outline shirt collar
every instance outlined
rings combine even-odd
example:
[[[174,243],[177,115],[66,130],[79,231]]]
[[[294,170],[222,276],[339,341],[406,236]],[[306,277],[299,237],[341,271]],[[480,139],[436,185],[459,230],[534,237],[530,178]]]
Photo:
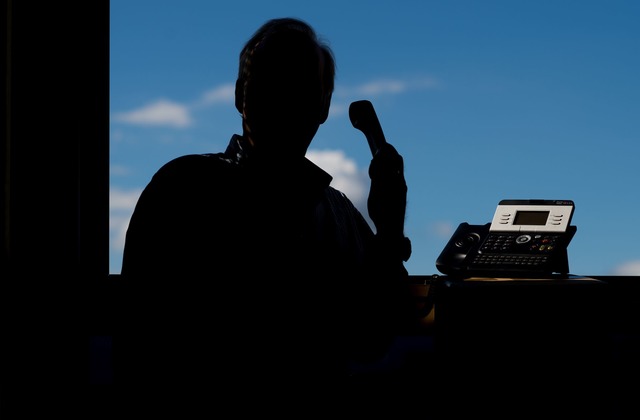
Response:
[[[259,167],[265,163],[259,162],[252,158],[250,146],[247,139],[242,136],[237,134],[233,134],[224,154],[226,158],[234,162],[240,166],[247,167]],[[331,175],[305,157],[303,157],[298,165],[295,166],[296,176],[300,176],[310,182],[315,186],[322,187],[327,187],[333,179]]]

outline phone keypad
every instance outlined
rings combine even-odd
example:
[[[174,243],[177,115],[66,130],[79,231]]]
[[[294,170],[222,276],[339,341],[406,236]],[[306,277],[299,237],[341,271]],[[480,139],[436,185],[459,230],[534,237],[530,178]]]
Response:
[[[471,266],[484,269],[489,269],[492,267],[510,267],[516,269],[521,269],[534,268],[546,265],[551,257],[552,252],[557,246],[561,239],[561,235],[555,234],[525,233],[521,232],[513,233],[498,232],[489,234],[477,253],[470,261]]]
[[[562,235],[552,234],[538,234],[532,233],[528,234],[522,233],[490,233],[480,249],[481,252],[510,252],[524,252],[538,254],[543,254],[553,252]]]
[[[548,261],[548,255],[534,255],[512,254],[478,254],[472,259],[471,264],[474,266],[479,266],[488,267],[498,265],[502,266],[506,265],[523,268],[532,267],[543,265]]]

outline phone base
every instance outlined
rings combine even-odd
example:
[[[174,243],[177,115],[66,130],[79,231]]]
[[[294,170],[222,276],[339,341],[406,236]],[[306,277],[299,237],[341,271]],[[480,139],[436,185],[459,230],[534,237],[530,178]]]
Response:
[[[491,222],[484,225],[473,225],[463,222],[458,227],[436,261],[436,268],[442,273],[454,278],[486,277],[509,278],[529,278],[533,277],[554,278],[562,277],[569,274],[569,267],[567,246],[577,230],[576,226],[569,226],[565,232],[548,236],[534,234],[506,232],[490,232]],[[489,241],[494,241],[495,236],[499,237],[491,247],[488,246]]]

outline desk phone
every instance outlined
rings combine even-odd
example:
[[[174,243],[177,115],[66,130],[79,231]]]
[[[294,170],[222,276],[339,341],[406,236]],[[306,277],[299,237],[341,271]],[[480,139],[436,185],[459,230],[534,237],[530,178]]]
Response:
[[[460,224],[436,260],[436,268],[442,273],[454,277],[544,277],[569,274],[567,248],[577,229],[570,224],[575,206],[572,200],[528,200],[510,199],[500,201],[491,222],[484,225],[471,225],[466,222]]]

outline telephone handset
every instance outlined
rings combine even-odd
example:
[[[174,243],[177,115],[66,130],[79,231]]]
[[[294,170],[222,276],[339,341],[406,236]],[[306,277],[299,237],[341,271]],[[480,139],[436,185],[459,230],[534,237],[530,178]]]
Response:
[[[367,100],[360,100],[351,103],[349,109],[349,116],[353,127],[363,132],[366,138],[373,157],[386,141],[383,131],[374,108],[371,102]]]
[[[575,206],[572,200],[500,200],[491,223],[483,225],[471,225],[466,222],[460,224],[436,260],[436,267],[441,273],[460,278],[479,277],[512,277],[516,278],[537,277],[550,277],[569,274],[567,247],[578,229],[570,224]]]
[[[363,132],[368,143],[372,156],[375,157],[379,150],[387,143],[380,123],[374,108],[371,102],[367,100],[360,100],[351,103],[349,109],[349,116],[353,127]],[[411,242],[409,238],[402,236],[399,240],[395,248],[397,253],[403,261],[407,261],[411,255]]]

